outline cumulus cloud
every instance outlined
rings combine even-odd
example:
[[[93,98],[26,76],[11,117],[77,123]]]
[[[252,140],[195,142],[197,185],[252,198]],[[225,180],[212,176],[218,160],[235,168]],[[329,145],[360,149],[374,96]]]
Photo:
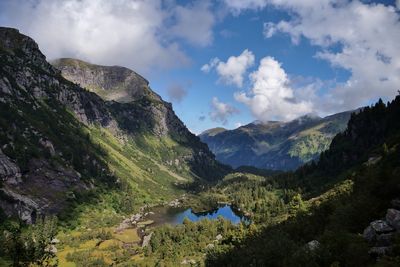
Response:
[[[168,68],[186,64],[190,61],[180,47],[179,40],[185,40],[192,44],[203,46],[212,43],[212,28],[214,24],[214,19],[207,3],[180,5],[169,5],[160,0],[145,1],[141,0],[119,0],[113,1],[99,0],[5,0],[0,3],[0,16],[5,25],[18,28],[24,33],[33,37],[39,44],[41,49],[49,58],[66,57],[75,57],[101,64],[120,65],[130,67],[140,72],[147,72],[152,68]]]
[[[264,24],[264,35],[268,38],[279,32],[288,33],[295,45],[304,37],[311,41],[311,43],[322,48],[315,56],[328,61],[334,66],[348,70],[351,74],[350,78],[343,84],[338,84],[321,97],[319,110],[334,111],[354,108],[375,100],[379,97],[392,98],[397,92],[400,82],[400,59],[399,54],[400,32],[400,16],[393,6],[386,6],[382,4],[368,4],[357,1],[319,1],[315,0],[305,1],[271,0],[272,4],[284,9],[291,10],[295,15],[294,19],[287,21],[281,21],[275,24],[271,22]]]
[[[393,98],[397,93],[400,82],[400,61],[398,45],[400,41],[400,0],[396,1],[391,5],[345,0],[340,1],[334,0],[311,0],[303,1],[281,0],[224,0],[226,6],[235,14],[248,9],[261,9],[269,6],[286,11],[292,16],[290,20],[283,20],[276,23],[272,22],[265,22],[263,35],[269,39],[279,32],[288,34],[294,44],[298,44],[303,37],[321,50],[316,54],[317,58],[330,62],[333,66],[348,70],[351,74],[349,79],[343,83],[338,83],[325,92],[315,93],[309,97],[314,99],[316,109],[321,112],[328,113],[354,108],[374,101],[379,97],[386,99]]]
[[[170,85],[167,89],[167,93],[169,100],[176,103],[180,103],[183,99],[183,98],[187,96],[187,90],[183,85],[179,84],[172,84],[174,85]]]
[[[246,48],[239,56],[230,56],[226,62],[221,61],[217,58],[212,59],[208,64],[202,65],[204,66],[200,69],[205,72],[209,72],[214,67],[219,76],[219,81],[229,85],[234,85],[238,87],[242,87],[243,85],[244,76],[246,72],[254,63],[255,58],[253,53]]]
[[[219,122],[223,124],[224,125],[226,125],[228,121],[228,117],[229,117],[237,113],[239,113],[239,110],[232,106],[226,103],[220,102],[217,97],[213,97],[211,104],[211,110],[209,114],[212,121]]]
[[[311,102],[300,99],[298,94],[290,87],[290,81],[286,73],[282,68],[280,63],[271,57],[266,57],[261,60],[258,69],[250,74],[250,78],[252,85],[252,87],[249,93],[240,92],[235,94],[235,99],[240,102],[248,106],[256,118],[261,121],[278,120],[283,120],[287,121],[308,113],[312,112],[313,106]]]

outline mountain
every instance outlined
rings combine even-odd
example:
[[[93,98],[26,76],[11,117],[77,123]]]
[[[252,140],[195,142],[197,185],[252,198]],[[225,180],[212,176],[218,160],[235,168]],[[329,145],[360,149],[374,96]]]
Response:
[[[191,133],[173,111],[172,106],[151,90],[146,80],[131,70],[121,67],[110,67],[93,65],[76,59],[61,59],[49,64],[33,40],[14,29],[0,27],[0,208],[8,216],[17,216],[29,224],[40,214],[57,213],[61,218],[63,211],[76,207],[85,202],[99,201],[116,211],[129,212],[146,203],[155,203],[165,201],[185,192],[183,188],[193,183],[214,181],[229,169],[215,161],[214,156],[200,139]],[[72,216],[72,210],[65,216]]]
[[[329,148],[330,143],[335,135],[345,129],[352,111],[348,111],[321,118],[317,116],[309,115],[304,116],[289,122],[272,121],[264,123],[257,121],[233,130],[227,130],[218,128],[207,130],[199,135],[200,139],[207,144],[218,160],[234,167],[245,165],[274,170],[292,170],[309,161],[317,158],[321,152]]]

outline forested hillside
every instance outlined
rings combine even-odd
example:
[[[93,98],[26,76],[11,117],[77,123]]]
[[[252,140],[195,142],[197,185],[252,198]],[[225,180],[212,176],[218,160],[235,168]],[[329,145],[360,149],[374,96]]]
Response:
[[[399,213],[397,202],[400,195],[400,129],[399,125],[400,109],[400,95],[386,105],[381,100],[373,106],[364,108],[358,114],[352,114],[346,130],[335,137],[329,149],[323,153],[319,162],[307,165],[292,173],[285,173],[260,182],[249,181],[235,182],[226,186],[223,190],[235,201],[237,206],[253,216],[255,220],[263,225],[257,232],[246,237],[229,249],[212,251],[208,257],[208,265],[213,266],[365,266],[373,265],[382,266],[395,266],[399,265],[400,245],[397,226],[398,218],[391,221],[390,212]],[[370,223],[375,227],[376,223],[386,223],[389,221],[388,232],[382,235],[380,231],[371,238],[367,229]],[[376,221],[386,217],[383,221]]]

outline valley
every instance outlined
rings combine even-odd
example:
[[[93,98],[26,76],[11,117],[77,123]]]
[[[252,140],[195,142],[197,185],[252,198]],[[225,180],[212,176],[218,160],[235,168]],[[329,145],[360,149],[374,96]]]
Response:
[[[396,205],[400,197],[400,95],[386,104],[381,100],[366,107],[321,118],[309,115],[287,122],[272,121],[263,123],[252,123],[233,130],[217,129],[209,130],[197,136],[191,133],[175,113],[171,103],[166,102],[150,88],[148,81],[135,72],[124,67],[96,65],[78,59],[64,58],[48,62],[33,39],[12,28],[0,28],[0,266],[269,266],[398,266],[400,252],[400,211]],[[381,230],[367,228],[384,217],[388,228]],[[388,208],[393,210],[387,219]]]

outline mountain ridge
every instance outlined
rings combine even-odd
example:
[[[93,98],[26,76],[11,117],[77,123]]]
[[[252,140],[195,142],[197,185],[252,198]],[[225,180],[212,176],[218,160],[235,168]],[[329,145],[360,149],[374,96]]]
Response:
[[[311,160],[316,159],[320,153],[328,148],[331,140],[336,133],[344,130],[351,113],[355,111],[346,111],[321,118],[321,117],[313,115],[306,115],[288,122],[276,121],[272,121],[264,123],[256,121],[232,130],[218,131],[215,129],[210,129],[199,135],[202,141],[208,144],[210,148],[221,162],[236,167],[243,165],[247,165],[265,169],[282,170],[292,170]]]

